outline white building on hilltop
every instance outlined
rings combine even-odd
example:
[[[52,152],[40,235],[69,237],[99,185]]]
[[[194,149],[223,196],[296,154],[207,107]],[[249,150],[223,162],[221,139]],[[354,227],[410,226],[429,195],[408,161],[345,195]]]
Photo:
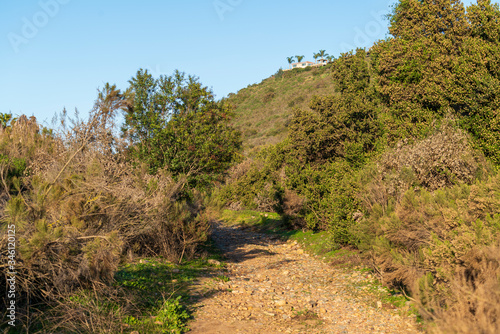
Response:
[[[321,59],[316,63],[310,61],[298,62],[290,64],[291,68],[283,70],[285,71],[297,68],[315,67],[327,65],[327,60],[323,59]]]

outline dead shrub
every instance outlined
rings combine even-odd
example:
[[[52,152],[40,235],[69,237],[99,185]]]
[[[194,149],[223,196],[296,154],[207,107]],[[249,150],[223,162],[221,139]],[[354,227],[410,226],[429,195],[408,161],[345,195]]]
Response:
[[[454,125],[453,120],[445,120],[435,133],[425,139],[412,144],[407,141],[401,142],[392,150],[384,154],[375,165],[365,169],[365,186],[360,196],[368,210],[372,209],[374,205],[380,205],[383,209],[392,201],[399,202],[406,191],[413,187],[426,189],[431,191],[461,183],[472,184],[476,179],[488,174],[491,169],[483,156],[475,151],[471,145],[469,136]]]
[[[283,213],[288,216],[296,216],[303,208],[303,204],[304,206],[305,199],[292,190],[286,189],[284,193],[283,200]]]
[[[275,93],[273,92],[266,92],[263,96],[262,100],[264,104],[265,103],[269,103],[275,96]]]
[[[436,324],[430,328],[430,333],[481,333],[490,334],[500,333],[500,247],[496,245],[487,247],[478,247],[468,253],[463,268],[454,275],[451,281],[446,300],[440,299],[425,290],[420,292],[419,299],[427,302],[423,308],[426,315]]]
[[[285,218],[291,226],[293,228],[305,228],[306,224],[303,218],[299,217],[299,213],[304,209],[305,198],[299,195],[295,192],[289,189],[285,189],[282,200],[282,204],[281,207]]]
[[[240,179],[242,177],[250,170],[252,166],[253,160],[249,158],[247,158],[238,164],[232,167],[228,170],[228,174],[225,181],[226,184],[231,184],[236,181]]]
[[[445,121],[441,127],[426,139],[411,144],[403,143],[381,157],[378,163],[368,166],[361,174],[360,183],[365,185],[359,195],[362,200],[366,214],[353,229],[360,240],[359,247],[369,252],[372,266],[386,285],[402,289],[410,294],[420,306],[421,313],[426,319],[436,323],[428,328],[438,333],[467,333],[471,332],[490,333],[498,332],[498,300],[500,296],[498,246],[500,238],[500,217],[496,213],[500,211],[500,176],[494,173],[482,155],[474,151],[466,134],[455,127],[451,121]]]
[[[17,251],[16,262],[17,280],[17,302],[20,320],[25,324],[30,320],[29,315],[39,304],[55,307],[72,292],[81,289],[89,289],[99,293],[111,282],[121,260],[127,252],[142,255],[161,255],[172,261],[178,261],[193,256],[199,244],[207,239],[209,228],[207,218],[202,215],[202,196],[198,194],[189,203],[180,199],[186,184],[185,177],[174,181],[167,172],[162,171],[155,175],[146,174],[145,168],[135,167],[127,158],[126,144],[112,134],[114,130],[113,116],[118,107],[109,108],[106,100],[98,100],[87,122],[75,120],[70,127],[62,127],[58,134],[40,129],[35,120],[22,117],[11,127],[0,134],[0,154],[5,157],[0,170],[4,185],[0,200],[1,206],[2,229],[11,224],[16,225]],[[13,176],[15,158],[22,158],[26,160],[27,167],[21,176]],[[7,256],[7,238],[5,232],[0,239],[0,250],[2,258]],[[0,277],[0,285],[6,285],[6,262],[0,265],[3,273]],[[0,303],[5,306],[8,300],[2,295]]]
[[[499,275],[498,243],[500,239],[500,215],[492,214],[500,211],[500,184],[498,180],[500,176],[496,175],[484,181],[477,181],[472,185],[463,184],[431,192],[424,189],[417,192],[411,189],[404,194],[399,202],[387,206],[385,210],[378,206],[374,206],[368,217],[361,221],[363,241],[362,248],[370,250],[372,265],[378,272],[383,282],[388,285],[406,290],[420,303],[421,312],[429,320],[435,321],[440,331],[446,333],[466,333],[480,322],[484,333],[494,333],[497,329],[497,307],[492,307],[500,296]],[[489,289],[490,295],[484,293]]]
[[[474,151],[470,143],[469,137],[464,131],[457,128],[452,124],[450,120],[446,120],[443,124],[436,132],[427,138],[412,145],[405,145],[405,143],[399,143],[397,147],[391,152],[384,155],[380,162],[381,175],[390,175],[393,170],[399,174],[406,168],[413,172],[419,185],[429,190],[434,190],[456,184],[460,182],[471,184],[478,175],[481,166],[485,164],[485,160]],[[394,194],[401,193],[401,191],[396,191],[398,187],[397,180],[391,180],[391,189]],[[402,188],[403,192],[407,189]]]

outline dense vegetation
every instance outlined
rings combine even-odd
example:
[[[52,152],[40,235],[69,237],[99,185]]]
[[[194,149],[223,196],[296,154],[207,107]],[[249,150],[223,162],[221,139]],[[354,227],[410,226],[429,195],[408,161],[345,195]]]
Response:
[[[431,332],[500,333],[500,173],[500,91],[500,8],[488,0],[480,0],[466,9],[459,0],[399,0],[390,16],[390,37],[375,44],[368,51],[361,49],[343,54],[325,67],[279,71],[272,77],[219,101],[195,78],[179,72],[154,79],[147,71],[139,70],[124,92],[108,84],[101,90],[88,120],[69,122],[63,113],[60,128],[52,131],[23,116],[13,120],[9,114],[0,115],[0,213],[2,229],[15,225],[18,318],[26,332],[119,332],[126,328],[146,328],[151,332],[181,331],[188,316],[172,289],[160,288],[146,279],[149,274],[172,277],[172,265],[195,257],[209,236],[209,219],[205,209],[206,199],[232,209],[255,209],[281,213],[290,228],[330,232],[329,247],[357,249],[385,284],[402,290],[417,302]],[[155,256],[154,269],[141,263],[124,264],[137,256]],[[0,244],[3,259],[8,257],[8,234],[3,234]],[[120,131],[114,121],[120,111],[126,118]],[[9,299],[2,295],[0,303],[6,307]],[[8,276],[3,274],[0,283],[6,285]],[[8,263],[1,263],[4,273]]]
[[[141,70],[130,82],[131,86],[127,94],[133,102],[132,107],[127,108],[123,130],[131,140],[131,153],[139,160],[147,163],[151,172],[156,173],[158,169],[166,167],[173,176],[186,175],[193,186],[207,186],[219,177],[231,164],[240,145],[239,133],[227,125],[232,113],[230,107],[222,102],[216,102],[212,92],[204,87],[192,75],[186,78],[184,74],[177,71],[173,76],[162,76],[158,79],[154,79],[150,74]]]
[[[285,214],[291,227],[331,231],[338,248],[348,246],[363,250],[367,260],[385,283],[402,289],[420,304],[421,314],[435,324],[430,330],[456,332],[499,332],[500,263],[498,258],[500,242],[498,175],[497,168],[500,160],[499,101],[500,10],[497,4],[481,0],[465,9],[460,1],[431,1],[401,0],[394,7],[390,20],[390,37],[377,43],[367,52],[361,49],[342,55],[328,67],[336,92],[314,96],[309,103],[309,108],[296,108],[287,124],[287,134],[282,142],[265,148],[233,169],[217,197],[230,208],[269,209]]]
[[[35,119],[22,116],[15,120],[6,115],[0,134],[0,190],[2,230],[15,230],[15,241],[9,241],[7,233],[3,233],[0,242],[2,258],[10,256],[11,262],[2,262],[1,286],[7,286],[9,264],[16,273],[16,329],[26,332],[122,332],[125,323],[131,328],[147,328],[149,333],[178,332],[184,327],[188,315],[175,297],[179,288],[171,286],[162,289],[154,282],[155,288],[143,288],[150,278],[141,278],[134,266],[121,269],[124,263],[137,257],[154,256],[170,262],[160,273],[165,276],[172,264],[195,258],[209,234],[209,220],[205,214],[203,193],[222,177],[240,144],[238,133],[228,126],[230,109],[214,100],[211,92],[193,77],[186,78],[180,73],[155,80],[146,72],[140,70],[125,93],[108,84],[100,91],[94,107],[87,121],[69,120],[63,112],[58,132],[42,128]],[[121,135],[114,120],[121,111],[127,119]],[[6,311],[11,298],[2,294],[0,302]],[[16,242],[15,253],[9,251],[8,242]]]

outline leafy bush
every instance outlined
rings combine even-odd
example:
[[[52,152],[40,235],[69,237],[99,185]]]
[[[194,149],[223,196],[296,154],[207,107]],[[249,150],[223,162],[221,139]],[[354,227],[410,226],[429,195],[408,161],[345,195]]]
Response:
[[[108,86],[101,93],[87,122],[75,121],[71,128],[63,128],[56,134],[41,133],[35,120],[22,117],[10,127],[0,134],[0,153],[3,158],[2,168],[3,187],[0,191],[1,209],[1,229],[5,230],[8,225],[15,225],[17,242],[16,269],[17,273],[17,303],[19,311],[19,320],[27,326],[29,313],[39,304],[54,307],[72,292],[81,289],[91,289],[100,294],[110,283],[124,254],[161,255],[173,261],[181,261],[192,256],[200,243],[206,240],[208,232],[208,220],[202,213],[202,197],[194,190],[189,202],[180,199],[187,182],[186,178],[173,179],[168,171],[161,170],[155,175],[150,175],[145,168],[134,168],[133,163],[127,159],[126,143],[113,136],[113,118],[117,110],[117,104],[110,104],[109,95],[114,89]],[[0,242],[2,257],[7,255],[7,233],[3,233]],[[0,276],[0,284],[6,285],[6,272]],[[0,298],[0,303],[5,306],[8,301],[5,295]]]
[[[147,164],[150,172],[154,174],[160,169],[165,168],[176,178],[185,174],[193,187],[209,187],[212,181],[217,180],[226,169],[230,167],[241,144],[239,132],[234,130],[228,123],[231,116],[231,107],[223,101],[219,102],[215,101],[213,93],[199,82],[197,78],[177,71],[171,76],[162,76],[158,79],[153,78],[147,71],[139,70],[136,75],[130,82],[130,88],[127,94],[116,93],[116,99],[118,104],[125,100],[126,106],[120,108],[125,109],[125,124],[122,131],[130,139],[133,145],[130,149],[133,156]]]
[[[264,164],[260,158],[254,161],[247,160],[231,169],[225,185],[218,194],[218,199],[226,206],[234,210],[247,209],[254,209],[267,212],[276,211],[280,200],[280,195],[282,188],[277,173]]]
[[[180,303],[180,297],[173,300],[169,299],[165,300],[156,312],[156,316],[152,318],[141,320],[129,315],[125,320],[125,323],[137,327],[147,328],[154,327],[149,330],[160,333],[176,333],[178,334],[183,333],[186,328],[186,322],[190,317],[184,308]]]
[[[354,97],[334,96],[330,97],[315,97],[311,102],[312,111],[296,110],[288,126],[291,149],[306,162],[319,162],[334,158],[342,158],[354,162],[361,162],[365,156],[373,150],[379,131],[379,126],[373,108],[368,101]],[[351,100],[347,105],[347,99]]]
[[[332,74],[336,84],[337,91],[344,93],[355,93],[364,91],[369,87],[371,75],[369,69],[365,49],[357,49],[355,53],[351,52],[342,54],[340,58],[335,61],[332,66],[333,66]]]
[[[286,184],[287,188],[292,190],[305,199],[302,210],[296,215],[303,219],[307,227],[314,230],[331,230],[338,244],[348,244],[353,242],[350,227],[354,222],[353,215],[358,209],[358,201],[356,197],[358,186],[356,183],[356,171],[347,162],[339,160],[317,167],[307,165],[298,169],[291,167],[286,167]]]
[[[486,274],[497,267],[488,267],[493,263],[488,249],[496,247],[500,234],[500,216],[489,214],[500,210],[500,191],[497,175],[484,181],[477,181],[472,185],[462,184],[432,192],[412,189],[406,191],[399,202],[393,202],[386,206],[376,205],[372,207],[369,215],[365,217],[360,226],[360,247],[371,252],[373,261],[380,272],[385,283],[406,289],[419,298],[423,313],[430,317],[443,320],[441,307],[448,304],[450,308],[463,308],[464,302],[456,291],[458,282],[466,282],[463,288],[472,293],[477,290],[480,292],[489,280]],[[477,304],[479,295],[472,294],[470,300]],[[475,318],[466,312],[462,316]],[[499,291],[498,285],[493,292]],[[496,312],[494,307],[491,312]]]

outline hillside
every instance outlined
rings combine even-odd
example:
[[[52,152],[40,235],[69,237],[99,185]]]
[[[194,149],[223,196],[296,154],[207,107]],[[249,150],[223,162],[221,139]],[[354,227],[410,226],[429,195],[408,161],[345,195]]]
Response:
[[[235,115],[233,125],[242,132],[244,151],[248,153],[253,148],[265,144],[275,144],[285,138],[287,133],[287,122],[290,118],[295,108],[307,108],[312,96],[332,94],[334,90],[334,82],[331,75],[331,64],[323,67],[315,68],[295,69],[291,71],[281,71],[257,84],[251,85],[240,90],[235,94],[230,94],[227,101],[236,106]]]
[[[267,147],[232,169],[225,185],[218,193],[220,202],[229,209],[271,211],[281,214],[289,228],[328,233],[332,239],[330,250],[357,249],[382,283],[411,297],[416,303],[421,316],[430,333],[500,333],[500,256],[500,88],[499,56],[500,52],[500,6],[485,0],[464,8],[461,2],[438,1],[434,2],[401,1],[394,7],[389,26],[391,37],[377,42],[367,52],[361,49],[341,55],[321,74],[300,72],[287,78],[269,79],[234,96],[238,109],[235,125],[243,130],[246,148],[265,143],[273,143],[284,137],[281,143]],[[306,108],[292,109],[303,96]]]

